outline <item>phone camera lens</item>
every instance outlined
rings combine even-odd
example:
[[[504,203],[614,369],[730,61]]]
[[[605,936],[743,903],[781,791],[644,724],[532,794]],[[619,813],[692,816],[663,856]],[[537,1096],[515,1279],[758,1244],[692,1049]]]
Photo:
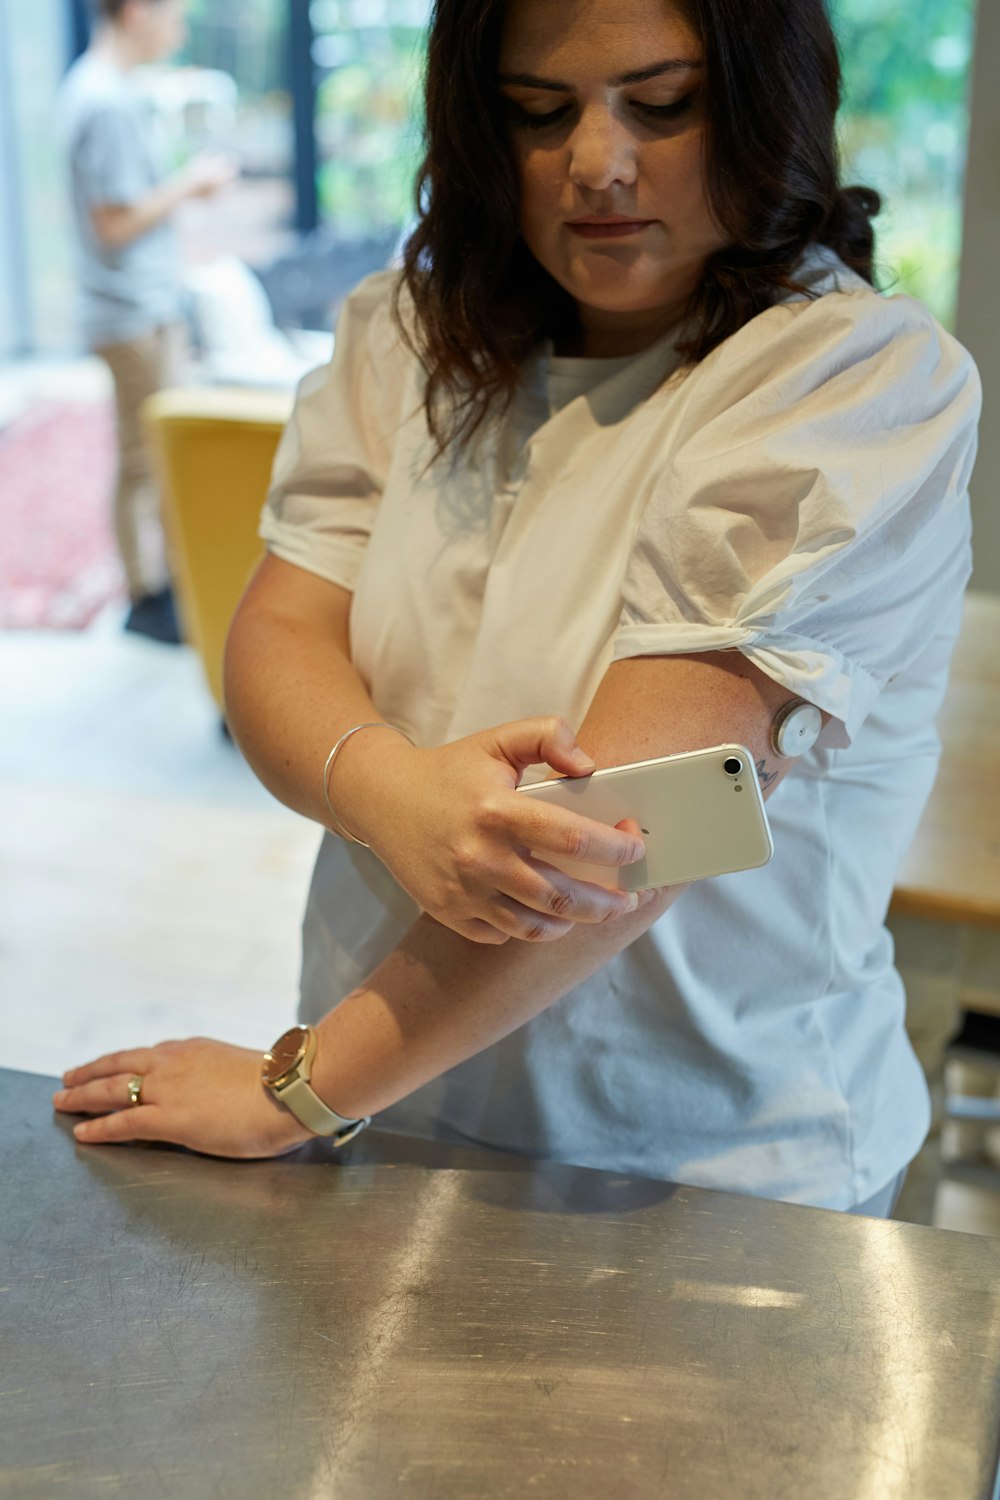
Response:
[[[726,758],[723,767],[726,773],[733,777],[739,776],[743,769],[743,762],[739,757],[731,756]]]

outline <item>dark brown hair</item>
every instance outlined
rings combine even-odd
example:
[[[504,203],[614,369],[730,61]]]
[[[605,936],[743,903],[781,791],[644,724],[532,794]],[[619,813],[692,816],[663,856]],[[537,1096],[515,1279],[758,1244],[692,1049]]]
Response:
[[[431,23],[425,89],[425,155],[418,181],[418,223],[405,248],[397,308],[404,334],[427,370],[425,409],[439,448],[469,440],[491,410],[510,402],[522,362],[540,337],[571,334],[577,323],[574,302],[533,257],[518,233],[518,188],[508,143],[505,107],[496,83],[505,0],[436,0]],[[874,216],[881,206],[877,193],[865,187],[841,188],[834,126],[841,93],[840,58],[824,0],[675,0],[703,45],[706,70],[707,185],[711,208],[730,243],[710,258],[690,308],[696,331],[681,352],[694,364],[794,286],[794,269],[806,247],[816,242],[831,247],[851,269],[873,282]],[[416,317],[404,319],[399,299],[406,290]]]

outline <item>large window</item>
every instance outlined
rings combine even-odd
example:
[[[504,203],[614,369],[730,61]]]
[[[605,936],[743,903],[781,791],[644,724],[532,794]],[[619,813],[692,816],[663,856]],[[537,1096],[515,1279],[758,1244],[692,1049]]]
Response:
[[[842,50],[846,88],[841,134],[846,180],[864,182],[883,193],[886,207],[879,219],[878,254],[880,286],[906,292],[923,299],[946,325],[954,324],[962,219],[962,194],[968,126],[967,113],[968,75],[975,16],[974,0],[878,0],[832,0]]]
[[[388,263],[413,213],[413,185],[419,157],[419,94],[429,0],[243,0],[193,0],[188,12],[189,40],[180,64],[162,72],[160,98],[174,97],[179,155],[208,145],[235,149],[243,168],[240,184],[222,200],[191,205],[181,219],[185,254],[190,263],[231,251],[260,269],[269,267],[264,279],[282,317],[328,327],[337,303],[363,275]],[[295,259],[294,229],[316,230],[303,254]]]
[[[317,92],[318,193],[321,218],[334,236],[347,240],[397,238],[413,213],[413,183],[419,160],[419,96],[428,0],[313,0],[310,13],[315,35],[313,54],[320,81]]]
[[[172,119],[176,159],[203,149],[232,151],[240,163],[240,181],[220,199],[188,205],[180,222],[186,260],[197,263],[221,254],[236,254],[253,264],[264,264],[289,246],[295,234],[294,145],[287,39],[287,0],[188,0],[188,42],[182,55],[162,74],[158,90],[163,107]]]

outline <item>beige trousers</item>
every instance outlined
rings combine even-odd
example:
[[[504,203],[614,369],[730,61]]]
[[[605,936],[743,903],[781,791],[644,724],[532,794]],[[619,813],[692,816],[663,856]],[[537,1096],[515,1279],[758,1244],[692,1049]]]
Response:
[[[179,380],[184,348],[184,330],[180,324],[162,327],[131,340],[98,348],[94,351],[108,365],[114,382],[117,428],[118,467],[112,514],[114,532],[130,595],[133,600],[158,591],[169,582],[170,572],[162,519],[159,489],[151,468],[140,417],[141,405],[152,393]]]

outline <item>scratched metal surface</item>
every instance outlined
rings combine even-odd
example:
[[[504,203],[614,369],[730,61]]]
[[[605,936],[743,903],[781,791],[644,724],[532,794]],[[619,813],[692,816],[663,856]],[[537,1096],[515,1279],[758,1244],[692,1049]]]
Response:
[[[276,1163],[228,1164],[148,1147],[80,1150],[48,1107],[52,1080],[0,1071],[0,1494],[8,1500],[137,1496],[143,1500],[378,1499],[382,1497],[669,1496],[673,1500],[985,1500],[994,1493],[1000,1420],[1000,1242],[562,1168],[548,1168],[369,1133],[338,1162],[320,1144]]]

